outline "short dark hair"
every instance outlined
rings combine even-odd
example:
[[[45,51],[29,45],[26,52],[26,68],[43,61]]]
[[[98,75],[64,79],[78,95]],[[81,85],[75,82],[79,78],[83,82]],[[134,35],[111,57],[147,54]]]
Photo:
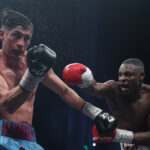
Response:
[[[21,13],[17,11],[13,11],[15,10],[5,8],[5,10],[4,8],[1,12],[1,16],[0,14],[1,18],[1,26],[2,28],[6,28],[6,29],[10,30],[16,27],[16,26],[20,25],[25,29],[32,28],[33,31],[33,25],[29,18]]]
[[[124,64],[132,64],[136,66],[140,69],[140,71],[144,73],[145,72],[144,69],[144,65],[142,61],[140,59],[136,58],[129,58],[125,60],[121,63]]]

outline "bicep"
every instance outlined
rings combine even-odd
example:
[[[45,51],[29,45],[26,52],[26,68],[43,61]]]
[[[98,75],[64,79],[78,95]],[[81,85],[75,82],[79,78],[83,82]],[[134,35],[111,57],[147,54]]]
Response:
[[[44,79],[43,82],[47,87],[56,93],[67,103],[73,107],[77,109],[81,110],[81,108],[82,108],[84,104],[84,100],[73,90],[60,79],[53,71],[54,70],[51,70]]]
[[[68,86],[56,75],[52,69],[47,73],[47,74],[43,80],[44,81],[42,81],[44,85],[56,93],[60,95],[62,95],[65,90]]]

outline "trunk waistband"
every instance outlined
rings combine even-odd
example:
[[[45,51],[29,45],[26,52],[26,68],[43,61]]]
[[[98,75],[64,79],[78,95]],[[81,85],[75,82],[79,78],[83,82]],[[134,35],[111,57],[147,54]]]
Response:
[[[34,129],[32,126],[20,123],[7,120],[0,120],[0,135],[2,135],[14,138],[27,140],[30,141],[36,142],[36,139]]]

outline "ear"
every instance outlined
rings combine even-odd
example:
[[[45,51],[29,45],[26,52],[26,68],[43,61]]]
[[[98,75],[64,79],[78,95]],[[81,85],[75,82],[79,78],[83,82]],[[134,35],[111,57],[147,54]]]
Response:
[[[2,40],[4,36],[4,31],[1,27],[0,29],[0,40]]]
[[[141,73],[140,74],[140,79],[143,83],[143,81],[145,77],[145,73],[143,72]]]

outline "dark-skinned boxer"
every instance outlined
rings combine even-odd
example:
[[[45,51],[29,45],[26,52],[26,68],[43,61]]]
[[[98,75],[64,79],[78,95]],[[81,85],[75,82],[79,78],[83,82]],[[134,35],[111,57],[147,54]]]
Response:
[[[117,142],[121,143],[121,150],[150,150],[150,85],[144,84],[143,82],[145,74],[144,71],[144,66],[142,61],[136,58],[131,58],[124,60],[119,69],[119,73],[118,82],[112,80],[106,81],[108,82],[102,83],[96,82],[90,69],[84,65],[78,63],[70,64],[66,66],[63,72],[63,77],[66,83],[73,85],[77,85],[87,93],[94,96],[98,98],[105,98],[114,116],[118,122],[118,128],[111,134],[103,135],[103,131],[99,127],[96,121],[96,126],[93,127],[93,138],[95,142]]]

